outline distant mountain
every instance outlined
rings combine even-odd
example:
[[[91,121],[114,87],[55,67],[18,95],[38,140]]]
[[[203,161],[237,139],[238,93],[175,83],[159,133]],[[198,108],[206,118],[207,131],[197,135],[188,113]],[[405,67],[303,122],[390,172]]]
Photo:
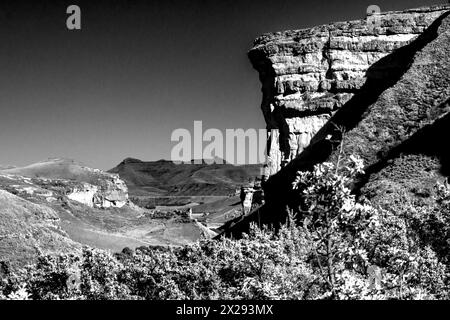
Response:
[[[126,182],[131,196],[157,196],[161,195],[182,196],[209,195],[227,195],[235,191],[235,189],[260,176],[260,171],[261,165],[251,165],[235,166],[224,162],[224,164],[206,164],[213,161],[204,161],[200,164],[195,164],[194,160],[189,164],[176,164],[172,161],[162,160],[145,162],[137,159],[127,158],[114,168],[107,172],[119,174],[120,178]]]

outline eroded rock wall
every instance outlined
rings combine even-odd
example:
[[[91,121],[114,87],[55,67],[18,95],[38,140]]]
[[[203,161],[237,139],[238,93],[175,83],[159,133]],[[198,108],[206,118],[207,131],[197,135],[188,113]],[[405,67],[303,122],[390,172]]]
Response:
[[[67,197],[72,200],[82,203],[91,207],[99,208],[103,209],[113,207],[121,208],[128,203],[128,189],[124,181],[120,179],[118,175],[106,173],[103,173],[102,179],[99,179],[97,184],[95,185],[88,183],[78,183],[70,187],[68,193]]]
[[[364,158],[365,174],[360,176],[351,187],[358,200],[363,198],[370,201],[374,207],[399,213],[415,208],[426,208],[425,212],[441,212],[437,189],[450,179],[450,150],[446,141],[450,133],[450,7],[429,8],[381,14],[380,27],[372,29],[363,21],[334,24],[306,30],[284,32],[260,37],[250,53],[254,66],[259,70],[263,87],[263,110],[269,127],[272,131],[269,137],[269,170],[272,174],[264,184],[265,205],[257,211],[236,219],[224,226],[224,235],[238,237],[254,223],[276,226],[286,222],[288,209],[298,209],[298,194],[292,190],[292,184],[298,171],[311,170],[314,165],[326,161],[337,163],[338,157],[353,154]],[[284,69],[295,73],[294,63],[287,63],[305,58],[312,49],[299,55],[293,49],[306,40],[311,48],[320,48],[324,52],[323,69],[309,73],[308,81],[313,84],[312,89],[302,91],[298,85],[306,83],[303,79],[293,86],[300,89],[284,91],[292,85],[283,80],[289,73],[280,74],[276,61],[284,61]],[[323,29],[330,33],[328,46],[324,50]],[[346,102],[338,102],[345,93],[351,98]],[[294,77],[307,77],[297,71]],[[306,140],[299,140],[304,135],[308,136]]]
[[[395,56],[391,54],[413,43],[440,17],[449,10],[450,6],[437,6],[419,9],[413,9],[400,12],[390,12],[369,16],[365,19],[319,26],[314,28],[266,34],[255,40],[254,46],[249,53],[249,57],[255,69],[259,72],[263,96],[261,107],[266,121],[269,134],[268,141],[266,176],[272,176],[303,151],[311,142],[313,138],[326,123],[330,124],[330,120],[338,110],[342,108],[363,91],[370,91],[374,98],[382,91],[395,83],[404,71],[406,61],[402,55]]]

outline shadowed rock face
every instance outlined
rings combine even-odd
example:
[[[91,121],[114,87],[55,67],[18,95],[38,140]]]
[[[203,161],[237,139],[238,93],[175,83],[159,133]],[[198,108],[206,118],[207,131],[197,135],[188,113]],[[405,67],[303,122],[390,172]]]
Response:
[[[257,39],[249,55],[254,66],[259,71],[263,89],[262,107],[268,126],[272,131],[269,142],[268,180],[265,184],[266,207],[253,214],[229,224],[228,233],[237,236],[253,221],[269,224],[284,222],[286,206],[295,207],[297,202],[290,188],[296,171],[310,169],[317,163],[336,160],[338,146],[344,138],[344,153],[360,155],[366,162],[366,174],[355,186],[356,193],[371,200],[374,205],[397,211],[403,203],[416,200],[432,202],[432,195],[424,200],[423,194],[431,194],[435,184],[446,179],[450,173],[450,151],[444,139],[449,136],[450,124],[450,26],[449,7],[440,7],[384,13],[379,16],[380,28],[371,28],[365,20],[333,24],[305,30],[289,31],[267,35]]]
[[[185,196],[208,195],[227,196],[234,193],[242,184],[248,183],[248,180],[260,175],[261,165],[251,165],[235,166],[227,163],[221,164],[208,164],[205,162],[198,164],[176,164],[171,161],[162,160],[146,162],[135,159],[128,158],[123,161],[117,166],[107,172],[119,175],[126,183],[129,188],[130,196]]]
[[[450,8],[441,6],[438,7],[408,10],[401,12],[390,12],[370,16],[366,19],[320,26],[309,29],[287,31],[264,35],[258,38],[249,53],[249,57],[254,67],[259,73],[262,85],[263,99],[261,107],[269,130],[267,176],[273,175],[289,162],[304,151],[318,131],[334,116],[336,112],[349,104],[361,91],[368,91],[374,98],[385,89],[394,84],[404,72],[412,58],[404,55],[413,54],[414,50],[403,54],[391,55],[399,49],[416,42],[431,25]]]

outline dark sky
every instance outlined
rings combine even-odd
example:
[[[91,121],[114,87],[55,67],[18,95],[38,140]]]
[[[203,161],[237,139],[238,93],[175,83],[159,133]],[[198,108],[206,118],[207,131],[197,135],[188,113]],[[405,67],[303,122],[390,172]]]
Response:
[[[267,1],[245,0],[127,1],[123,0],[101,1],[42,1],[0,0],[0,164],[24,165],[53,157],[73,158],[98,168],[109,169],[126,157],[134,157],[146,160],[168,159],[173,145],[170,141],[172,131],[177,128],[192,129],[194,120],[203,120],[203,128],[266,128],[259,108],[261,99],[258,76],[249,63],[247,53],[256,37],[262,33],[301,28],[337,21],[363,18],[370,1],[307,1],[295,0]],[[440,3],[435,1],[419,0],[398,1],[382,0],[376,2],[384,11],[396,10]],[[66,7],[71,4],[78,4],[82,11],[82,31],[69,31],[66,27]]]

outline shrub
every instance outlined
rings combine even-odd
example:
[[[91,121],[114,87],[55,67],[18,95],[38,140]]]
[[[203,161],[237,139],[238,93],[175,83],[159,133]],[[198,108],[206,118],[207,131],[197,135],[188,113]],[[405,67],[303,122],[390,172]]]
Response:
[[[298,172],[293,186],[300,203],[290,214],[288,224],[277,231],[252,225],[250,232],[241,239],[202,240],[180,248],[150,248],[124,249],[122,253],[114,254],[87,247],[78,255],[41,256],[36,263],[14,272],[5,264],[1,264],[0,299],[268,299],[449,299],[449,214],[450,192],[447,185],[437,184],[435,196],[438,210],[405,202],[401,210],[394,212],[373,207],[368,201],[358,202],[351,192],[351,185],[356,176],[363,173],[363,162],[358,158],[353,156],[336,162],[319,164],[310,172]]]

